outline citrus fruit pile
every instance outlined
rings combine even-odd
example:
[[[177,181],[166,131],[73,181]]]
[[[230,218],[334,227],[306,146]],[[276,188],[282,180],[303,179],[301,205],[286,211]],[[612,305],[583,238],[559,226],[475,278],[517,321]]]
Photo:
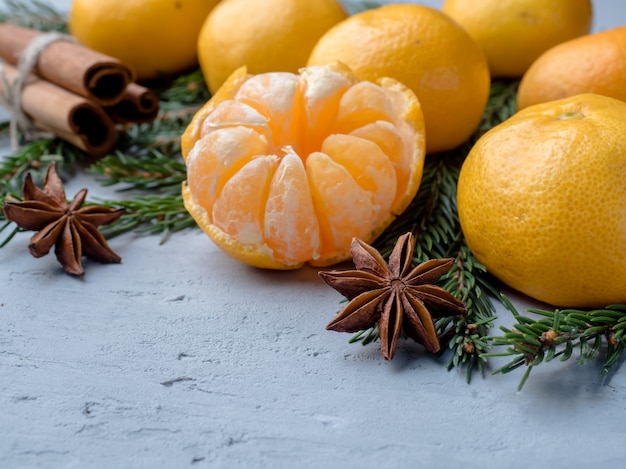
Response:
[[[183,188],[187,208],[218,246],[237,259],[254,266],[280,269],[295,268],[307,263],[326,266],[349,258],[352,237],[371,242],[411,203],[421,180],[424,154],[450,150],[464,142],[477,128],[488,98],[490,83],[488,66],[482,50],[463,28],[439,10],[418,5],[388,5],[348,17],[335,0],[306,3],[292,0],[274,0],[263,4],[249,0],[224,0],[210,12],[198,37],[198,53],[203,74],[214,96],[195,117],[182,138],[189,183]],[[232,70],[245,65],[246,73]]]
[[[486,108],[492,76],[519,79],[519,112],[478,139],[461,168],[457,198],[461,227],[471,250],[487,269],[505,283],[534,298],[558,305],[593,306],[626,301],[625,279],[619,274],[626,246],[626,184],[622,181],[626,162],[626,103],[590,92],[623,98],[625,28],[590,35],[592,11],[590,0],[560,0],[550,3],[534,0],[445,1],[441,10],[413,4],[389,4],[349,16],[332,0],[321,1],[314,6],[291,0],[271,0],[274,21],[253,0],[223,0],[208,16],[197,41],[201,67],[214,96],[196,115],[181,140],[189,178],[182,191],[187,209],[219,247],[234,258],[254,266],[279,269],[330,265],[348,258],[352,237],[371,242],[410,204],[419,187],[425,158],[460,148],[475,132]],[[283,51],[291,47],[299,50],[293,57]],[[236,19],[246,10],[246,21]]]
[[[257,267],[281,269],[297,268],[308,262],[314,265],[328,265],[347,259],[352,238],[357,237],[369,242],[382,232],[407,206],[416,193],[421,179],[425,151],[423,117],[419,103],[413,92],[393,79],[383,78],[376,83],[358,80],[343,64],[303,68],[299,74],[284,72],[248,75],[243,68],[235,72],[205,106],[196,115],[182,137],[182,149],[188,169],[188,179],[183,191],[185,207],[219,247],[236,259]]]
[[[482,136],[472,148],[462,167],[458,185],[458,210],[463,232],[471,250],[490,272],[508,285],[535,299],[558,306],[577,307],[599,307],[626,301],[626,285],[621,266],[626,245],[626,185],[623,176],[626,165],[626,93],[624,85],[626,74],[626,26],[563,40],[537,56],[521,77],[517,97],[517,113]],[[450,0],[446,4],[458,3]]]

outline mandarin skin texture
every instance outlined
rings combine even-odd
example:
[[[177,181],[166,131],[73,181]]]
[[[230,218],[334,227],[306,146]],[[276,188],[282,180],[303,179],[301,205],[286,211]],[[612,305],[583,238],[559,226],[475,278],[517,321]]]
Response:
[[[521,80],[518,92],[518,108],[522,109],[531,105],[563,98],[584,93],[594,93],[626,101],[626,88],[624,84],[626,79],[626,26],[615,28],[585,36],[563,43],[547,51],[536,60]]]
[[[289,0],[222,0],[205,20],[197,40],[197,49],[200,64],[210,91],[214,93],[235,70],[244,65],[250,74],[281,71],[297,73],[299,69],[305,66],[310,53],[317,41],[329,28],[348,17],[341,4],[335,0],[318,0],[312,1]]]
[[[69,14],[68,24],[70,32],[79,42],[92,49],[119,59],[133,69],[137,80],[148,80],[171,77],[190,70],[197,66],[196,43],[198,34],[205,18],[220,0],[108,0],[104,1],[82,0],[73,0]]]
[[[592,16],[592,5],[590,0],[555,0],[548,2],[543,0],[445,0],[441,10],[449,15],[467,30],[485,52],[492,77],[521,77],[536,59],[547,50],[563,42],[586,34],[590,31]]]
[[[309,65],[319,65],[339,60],[346,64],[362,79],[375,80],[382,76],[394,78],[409,87],[418,96],[423,110],[427,134],[426,145],[429,154],[453,149],[467,140],[476,129],[482,117],[490,91],[490,78],[487,61],[482,50],[463,28],[441,11],[420,5],[398,4],[376,8],[356,14],[336,25],[323,35],[313,50],[309,59]]]
[[[508,285],[535,299],[557,306],[570,307],[598,307],[626,302],[626,177],[626,102],[594,94],[584,94],[526,108],[483,135],[471,150],[461,169],[458,185],[458,210],[463,232],[474,255],[494,275]]]

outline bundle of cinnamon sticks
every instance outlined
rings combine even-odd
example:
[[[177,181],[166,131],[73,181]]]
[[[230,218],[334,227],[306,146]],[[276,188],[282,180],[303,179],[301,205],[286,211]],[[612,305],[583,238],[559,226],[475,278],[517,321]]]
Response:
[[[56,41],[48,44],[41,51],[33,68],[21,90],[21,109],[36,128],[50,132],[82,149],[93,156],[102,156],[111,150],[115,143],[118,124],[148,122],[155,119],[159,111],[158,97],[149,89],[134,82],[134,72],[119,60],[95,51],[72,41]],[[7,100],[18,74],[16,66],[32,41],[43,33],[31,29],[4,23],[0,25],[0,58],[4,79],[0,80],[0,94]]]

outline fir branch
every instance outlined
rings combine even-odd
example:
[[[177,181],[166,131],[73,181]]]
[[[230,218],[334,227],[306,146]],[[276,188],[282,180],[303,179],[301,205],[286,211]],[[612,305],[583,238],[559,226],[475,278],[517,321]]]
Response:
[[[467,314],[463,316],[439,319],[436,323],[441,342],[452,352],[446,366],[448,370],[461,365],[466,367],[466,378],[469,383],[474,369],[482,374],[491,345],[488,335],[493,326],[495,307],[492,298],[509,308],[510,302],[499,291],[494,280],[467,247],[459,222],[456,200],[456,187],[462,163],[474,143],[484,132],[510,117],[516,111],[516,93],[519,81],[494,81],[491,87],[490,96],[481,122],[475,134],[463,145],[451,152],[427,157],[419,190],[409,206],[373,244],[385,257],[389,255],[398,237],[411,230],[416,239],[414,262],[419,263],[432,258],[454,257],[456,262],[453,267],[441,281],[441,285],[466,304]],[[377,329],[374,327],[356,334],[350,341],[368,343],[378,339]]]
[[[161,102],[161,107],[169,111],[178,109],[182,107],[192,107],[201,105],[210,99],[211,95],[209,91],[200,68],[199,68],[176,78],[171,85],[159,93],[159,98]]]
[[[186,178],[186,168],[182,159],[164,154],[155,149],[140,155],[129,155],[118,150],[94,163],[89,169],[92,173],[100,175],[100,181],[103,186],[124,185],[123,191],[135,190],[144,191],[157,190],[161,193],[180,193],[182,183]]]
[[[84,159],[85,155],[81,150],[56,138],[38,140],[27,143],[12,154],[0,158],[0,203],[7,196],[18,198],[23,179],[27,171],[31,173],[35,181],[42,181],[49,163],[56,161],[60,172],[65,169],[61,163],[75,163]],[[3,219],[3,214],[0,210],[0,220]]]
[[[493,325],[495,307],[490,297],[500,298],[500,294],[486,270],[472,255],[462,235],[456,204],[456,185],[466,148],[427,159],[421,184],[416,196],[405,212],[382,234],[374,244],[387,258],[398,237],[410,230],[416,237],[414,263],[420,263],[432,258],[454,257],[455,261],[453,268],[441,280],[441,285],[466,304],[468,314],[458,317],[448,317],[437,320],[436,325],[443,346],[451,350],[451,357],[445,366],[449,369],[462,365],[466,367],[466,378],[469,383],[474,369],[482,374],[485,359],[480,356],[489,350],[490,344],[485,339]],[[361,331],[353,337],[352,342],[360,341],[365,344],[377,339],[377,330]]]
[[[385,258],[390,254],[398,237],[407,232],[412,232],[416,239],[415,256],[416,262],[423,262],[428,259],[433,258],[451,257],[449,253],[455,251],[461,237],[456,210],[456,182],[462,160],[460,153],[449,153],[449,154],[428,158],[425,164],[421,183],[416,196],[400,217],[375,241],[374,245]]]
[[[0,248],[1,248],[8,244],[14,236],[22,230],[13,223],[7,220],[3,216],[4,222],[0,224],[0,233],[4,232],[7,229],[12,226],[12,230],[10,230],[8,235],[3,239],[0,240]]]
[[[160,235],[161,243],[165,242],[170,234],[190,228],[196,228],[197,224],[184,207],[182,196],[179,190],[178,194],[151,195],[137,196],[131,199],[119,201],[103,200],[97,202],[98,204],[115,208],[123,207],[127,211],[117,221],[102,228],[102,232],[105,237],[110,238],[129,232],[135,232],[141,234]]]
[[[181,136],[191,120],[197,109],[195,108],[181,108],[175,111],[161,112],[153,122],[133,125],[126,127],[124,132],[121,133],[116,144],[116,150],[131,155],[140,156],[156,151],[166,154],[177,155],[180,151],[180,140]]]
[[[478,262],[471,252],[467,245],[463,244],[459,249],[454,265],[442,280],[442,287],[453,294],[465,303],[467,310],[466,315],[455,317],[448,317],[439,319],[435,322],[442,343],[446,343],[452,354],[445,367],[449,370],[464,364],[466,370],[466,379],[469,383],[474,370],[482,374],[487,360],[483,355],[490,350],[491,345],[487,338],[495,319],[495,307],[491,298],[506,300],[496,287],[484,266]]]
[[[23,177],[27,172],[31,172],[36,180],[41,180],[42,176],[45,172],[46,168],[48,162],[62,160],[62,157],[54,152],[51,139],[43,139],[28,144],[22,147],[16,153],[3,157],[0,161],[0,197],[5,197],[8,195],[15,197],[19,197],[20,188]]]
[[[602,309],[589,310],[567,309],[550,311],[539,309],[528,309],[527,312],[535,314],[540,318],[533,318],[516,313],[514,317],[516,322],[511,328],[501,326],[504,335],[490,338],[494,345],[507,347],[504,352],[485,353],[484,357],[514,357],[511,361],[492,373],[506,374],[526,365],[526,369],[518,386],[518,390],[522,389],[534,367],[559,357],[561,361],[568,361],[574,354],[574,350],[579,349],[578,363],[582,365],[588,361],[600,357],[605,349],[603,368],[601,374],[606,375],[619,360],[624,350],[626,323],[626,305],[614,304]]]
[[[473,143],[483,134],[507,119],[515,113],[517,109],[517,92],[519,85],[519,80],[506,80],[503,79],[492,82],[489,98],[480,124],[476,132],[470,140]]]
[[[20,26],[27,27],[43,31],[50,31],[67,32],[67,23],[66,18],[47,2],[39,0],[5,0],[5,5],[0,11],[0,22],[11,23]]]

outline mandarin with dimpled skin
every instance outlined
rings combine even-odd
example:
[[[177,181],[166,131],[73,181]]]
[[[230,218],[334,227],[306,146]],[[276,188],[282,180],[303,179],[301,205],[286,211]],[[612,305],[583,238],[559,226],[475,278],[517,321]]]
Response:
[[[626,157],[626,102],[594,94],[584,94],[528,107],[486,133],[478,140],[463,163],[458,183],[458,211],[463,232],[473,253],[489,272],[511,287],[535,299],[561,307],[603,307],[609,304],[626,302]]]
[[[204,19],[220,0],[73,0],[69,14],[68,24],[71,34],[85,46],[118,59],[132,68],[138,80],[170,78],[197,66],[196,41]]]
[[[490,0],[445,0],[441,10],[449,15],[468,31],[485,52],[489,64],[491,75],[495,77],[520,77],[543,52],[560,43],[586,34],[590,31],[592,16],[592,5],[590,0]]]
[[[626,26],[621,26],[565,42],[547,51],[537,59],[522,78],[518,91],[518,110],[532,105],[584,93],[594,93],[626,101]]]
[[[366,80],[375,80],[382,76],[394,78],[413,90],[422,105],[427,133],[427,154],[452,150],[467,140],[479,125],[489,95],[490,79],[487,61],[482,50],[466,31],[447,15],[438,10],[421,5],[401,4],[391,4],[358,13],[332,27],[323,35],[313,49],[308,64],[317,66],[339,60],[348,65],[359,78]]]

